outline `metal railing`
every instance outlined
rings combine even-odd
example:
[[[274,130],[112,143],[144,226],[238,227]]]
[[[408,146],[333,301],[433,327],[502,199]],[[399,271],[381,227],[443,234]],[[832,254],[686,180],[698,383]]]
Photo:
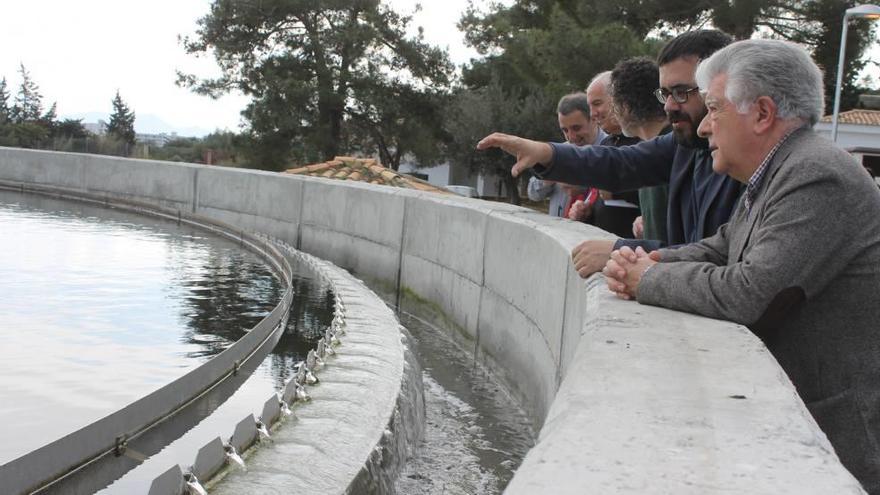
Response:
[[[305,387],[317,383],[316,372],[325,366],[325,359],[335,354],[346,327],[346,312],[344,303],[334,280],[321,269],[321,260],[278,242],[287,255],[309,268],[330,287],[334,297],[334,318],[314,348],[309,351],[306,360],[296,365],[294,375],[285,384],[281,392],[268,397],[264,403],[259,419],[249,414],[236,424],[228,442],[217,436],[199,449],[191,466],[185,469],[176,464],[152,481],[148,495],[175,495],[207,493],[202,484],[221,473],[225,468],[237,465],[245,466],[239,454],[255,445],[259,445],[259,441],[270,437],[270,428],[292,414],[294,404],[312,400]]]

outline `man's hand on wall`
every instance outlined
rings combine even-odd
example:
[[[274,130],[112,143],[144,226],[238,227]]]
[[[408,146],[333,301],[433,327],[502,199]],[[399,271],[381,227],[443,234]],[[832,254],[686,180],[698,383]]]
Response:
[[[640,216],[636,217],[632,225],[632,229],[634,236],[634,238],[638,239],[642,239],[644,234],[644,229],[643,218],[640,214]]]
[[[582,242],[572,250],[572,259],[576,270],[581,278],[586,278],[595,273],[601,271],[606,264],[613,249],[615,240],[588,240]]]
[[[603,270],[609,290],[622,299],[635,300],[638,294],[638,287],[642,277],[646,271],[659,261],[659,252],[646,253],[641,247],[637,247],[635,251],[626,246],[618,250],[613,251]]]

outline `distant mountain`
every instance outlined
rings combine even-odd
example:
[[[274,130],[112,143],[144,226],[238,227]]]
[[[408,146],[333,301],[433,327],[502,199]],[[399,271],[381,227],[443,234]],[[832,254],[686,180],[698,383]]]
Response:
[[[213,132],[213,129],[207,129],[200,127],[176,127],[166,122],[159,117],[153,114],[142,114],[136,113],[135,124],[135,132],[145,134],[159,134],[164,133],[168,134],[175,133],[179,136],[184,137],[202,137]],[[85,123],[90,122],[95,124],[98,120],[109,121],[109,114],[100,112],[85,112],[83,113],[77,113],[61,115],[59,119],[80,119]]]

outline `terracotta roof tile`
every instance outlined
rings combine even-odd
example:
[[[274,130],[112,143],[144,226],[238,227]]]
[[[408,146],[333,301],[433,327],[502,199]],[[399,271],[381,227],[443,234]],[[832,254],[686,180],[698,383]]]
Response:
[[[434,186],[425,181],[403,174],[398,173],[381,165],[374,159],[365,159],[343,156],[337,156],[333,160],[285,170],[284,173],[322,177],[343,180],[353,180],[383,185],[449,194],[452,194],[445,189]]]
[[[880,110],[856,109],[844,112],[840,112],[838,120],[839,124],[849,124],[875,126],[880,126]],[[832,122],[832,115],[827,115],[819,121],[828,123]]]
[[[428,191],[433,189],[433,186],[419,183],[413,183],[413,187],[419,190],[424,190]]]

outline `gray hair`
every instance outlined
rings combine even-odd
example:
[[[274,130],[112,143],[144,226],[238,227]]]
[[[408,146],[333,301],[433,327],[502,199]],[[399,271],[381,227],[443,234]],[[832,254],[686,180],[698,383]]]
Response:
[[[705,92],[713,78],[723,74],[727,75],[725,96],[741,113],[745,113],[751,103],[761,96],[769,96],[778,107],[778,117],[784,119],[799,119],[813,126],[824,113],[824,89],[822,72],[803,48],[790,42],[754,39],[735,42],[716,52],[697,67],[696,78],[698,86]]]
[[[593,77],[587,86],[587,89],[595,84],[601,84],[606,87],[606,89],[610,90],[611,80],[611,75],[613,71],[610,70],[599,73]]]
[[[587,120],[590,120],[590,110],[586,94],[582,92],[578,92],[567,95],[561,98],[557,106],[557,113],[563,115],[568,115],[575,111],[581,111],[586,116]]]

